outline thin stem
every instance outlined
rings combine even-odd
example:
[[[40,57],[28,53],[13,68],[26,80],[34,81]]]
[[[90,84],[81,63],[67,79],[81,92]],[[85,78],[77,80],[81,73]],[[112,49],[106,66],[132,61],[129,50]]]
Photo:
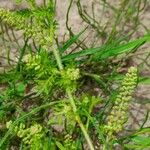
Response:
[[[71,30],[71,29],[68,24],[69,20],[69,14],[73,1],[74,0],[71,0],[67,11],[66,18],[66,26],[70,34],[70,36],[73,36],[73,34]]]
[[[82,122],[79,115],[75,112],[77,112],[77,108],[76,107],[75,102],[71,93],[70,89],[68,89],[67,92],[68,96],[70,100],[70,102],[72,106],[75,116],[75,118],[81,129],[87,142],[89,146],[90,150],[94,150],[94,147],[88,134],[85,127]]]

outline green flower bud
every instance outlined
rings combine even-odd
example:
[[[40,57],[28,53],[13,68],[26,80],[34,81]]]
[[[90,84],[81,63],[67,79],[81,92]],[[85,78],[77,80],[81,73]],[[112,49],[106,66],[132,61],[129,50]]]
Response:
[[[10,122],[6,122],[6,128],[9,129],[10,128],[12,124],[12,120],[8,121]]]
[[[107,134],[112,136],[114,138],[113,133],[117,133],[121,131],[123,128],[125,121],[126,123],[127,118],[127,114],[130,101],[132,97],[133,96],[131,96],[136,86],[137,80],[137,68],[133,67],[132,67],[130,68],[129,68],[128,72],[125,77],[119,90],[119,94],[118,94],[114,103],[114,105],[110,114],[111,115],[107,117],[107,122],[105,126],[104,125],[104,130]]]

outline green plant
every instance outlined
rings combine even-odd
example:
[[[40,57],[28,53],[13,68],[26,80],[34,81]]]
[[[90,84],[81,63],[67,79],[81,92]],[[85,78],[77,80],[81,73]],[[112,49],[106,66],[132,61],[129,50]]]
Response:
[[[119,36],[122,31],[117,31],[116,25],[120,17],[119,12],[122,8],[125,13],[125,21],[130,20],[130,16],[135,15],[131,8],[125,9],[129,6],[131,6],[129,1],[122,1],[118,10],[105,1],[102,1],[105,5],[110,7],[114,12],[117,12],[117,18],[111,32],[103,45],[89,48],[78,38],[85,33],[87,27],[79,33],[76,36],[68,25],[69,13],[73,1],[71,1],[67,14],[67,19],[66,26],[70,33],[70,38],[60,47],[55,33],[58,25],[55,19],[56,1],[51,0],[47,1],[43,1],[43,5],[38,6],[35,0],[26,0],[29,8],[24,10],[18,10],[10,11],[0,7],[0,17],[2,24],[6,25],[15,30],[23,32],[24,39],[24,45],[19,46],[18,60],[12,64],[8,70],[0,74],[0,82],[3,86],[0,95],[0,149],[13,149],[15,146],[17,149],[46,150],[57,150],[55,149],[66,150],[70,149],[73,150],[88,149],[93,150],[98,149],[111,150],[115,149],[117,144],[126,149],[135,148],[149,148],[149,139],[145,134],[149,134],[149,127],[144,129],[144,123],[141,128],[127,134],[127,129],[123,127],[127,124],[129,107],[132,101],[132,95],[138,83],[142,82],[138,74],[138,66],[127,67],[127,73],[119,74],[118,71],[123,63],[124,57],[128,57],[129,54],[134,54],[138,48],[150,40],[150,36],[148,33],[141,38],[124,42],[129,36],[125,37]],[[81,2],[78,0],[77,4],[81,18],[93,27],[101,36],[105,36],[105,30],[101,31],[96,20],[89,16],[85,10],[83,15]],[[75,44],[82,49],[70,52],[71,46]],[[134,26],[137,26],[139,8],[138,8]],[[138,141],[142,137],[144,137],[143,142]],[[19,0],[18,3],[22,3],[24,0]],[[135,3],[140,5],[140,0]],[[95,93],[95,89],[100,91]],[[145,122],[149,118],[146,116]],[[92,24],[90,20],[95,21]],[[8,62],[11,60],[8,56]],[[82,47],[86,47],[83,51]],[[90,85],[86,84],[90,81]],[[86,89],[90,86],[90,90]],[[118,64],[115,64],[115,59]]]

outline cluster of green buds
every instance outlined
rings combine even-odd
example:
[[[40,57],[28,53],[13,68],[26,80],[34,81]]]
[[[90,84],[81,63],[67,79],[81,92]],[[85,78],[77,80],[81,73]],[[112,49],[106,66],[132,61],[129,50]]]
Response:
[[[63,70],[61,73],[61,78],[62,78],[61,82],[62,86],[67,87],[65,88],[69,87],[73,90],[75,90],[76,86],[76,82],[80,77],[80,70],[77,68],[67,68],[67,70]]]
[[[10,26],[11,26],[18,30],[23,30],[26,37],[31,37],[35,40],[41,45],[45,45],[47,42],[45,38],[47,35],[47,31],[45,31],[36,21],[34,24],[30,25],[27,20],[27,18],[26,18],[21,15],[20,15],[13,11],[7,10],[9,9],[0,8],[0,19],[1,19]]]
[[[41,60],[41,56],[38,54],[34,55],[28,54],[23,57],[23,62],[27,64],[26,65],[27,69],[32,69],[36,70],[40,69]]]
[[[67,79],[71,81],[75,81],[79,79],[80,75],[80,72],[78,68],[77,69],[75,68],[66,68],[68,69],[64,71],[63,70],[61,74],[63,79]]]
[[[49,31],[47,31],[39,25],[37,23],[36,25],[34,24],[30,25],[26,25],[26,27],[24,27],[24,35],[27,37],[31,37],[38,43],[42,46],[48,45],[47,44],[47,39],[46,41],[47,33]],[[46,46],[45,48],[47,48]]]
[[[37,72],[38,73],[37,78],[41,78],[40,77],[42,74],[46,76],[47,75],[49,76],[59,74],[58,71],[58,69],[54,66],[56,65],[52,64],[49,58],[48,52],[46,50],[42,50],[42,51],[39,52],[41,53],[33,54],[28,54],[24,56],[22,60],[25,64],[25,68],[28,70],[33,70]]]
[[[36,30],[35,29],[37,28],[32,28],[32,26],[27,24],[26,18],[25,18],[21,15],[20,15],[13,11],[7,10],[9,9],[0,8],[0,17],[2,20],[3,21],[8,24],[8,25],[13,27],[18,30],[24,30],[25,35],[28,37],[30,37],[34,35],[36,38],[35,32],[36,34]]]
[[[68,68],[66,72],[66,74],[71,81],[75,81],[75,80],[79,79],[80,75],[79,69],[78,68],[76,69],[72,68]]]
[[[37,92],[42,93],[48,94],[51,89],[57,84],[59,83],[60,75],[60,73],[55,64],[50,60],[48,52],[44,50],[41,50],[39,53],[35,54],[28,54],[24,56],[22,60],[24,63],[24,68],[27,72],[32,73],[33,76],[34,74],[35,83],[36,81],[36,86],[34,87]]]
[[[108,136],[113,137],[113,134],[122,131],[123,128],[125,123],[127,120],[128,116],[127,114],[130,102],[130,101],[132,98],[132,93],[133,93],[137,83],[137,68],[133,67],[132,67],[130,68],[129,68],[128,72],[125,77],[119,90],[119,93],[116,98],[114,102],[114,105],[112,109],[110,114],[107,119],[107,125],[104,126],[104,130],[107,134]]]
[[[73,139],[71,135],[67,134],[68,135],[65,135],[64,139],[65,137],[64,141],[64,145],[66,149],[76,150],[77,149],[76,146],[75,140]]]
[[[19,30],[25,28],[25,19],[20,15],[16,14],[16,13],[6,9],[2,8],[0,8],[0,18],[5,22],[11,26],[12,26]]]
[[[35,144],[40,142],[45,135],[45,133],[42,126],[38,124],[35,124],[28,128],[25,128],[25,124],[22,123],[21,122],[19,126],[15,126],[13,130],[14,134],[15,132],[16,134],[19,138],[22,138],[22,141],[25,143],[23,144],[30,145],[30,147],[34,146]],[[6,123],[6,127],[9,128],[11,127],[12,123],[12,121],[10,121]]]

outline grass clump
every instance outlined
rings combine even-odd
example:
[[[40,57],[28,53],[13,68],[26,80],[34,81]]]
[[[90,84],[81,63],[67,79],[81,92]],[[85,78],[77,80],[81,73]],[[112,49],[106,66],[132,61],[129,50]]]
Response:
[[[61,47],[58,41],[55,33],[58,25],[55,19],[56,1],[43,1],[43,5],[39,6],[34,0],[27,0],[28,9],[22,10],[18,10],[10,11],[0,7],[0,17],[2,26],[7,26],[13,30],[22,31],[24,44],[20,45],[18,49],[18,57],[17,62],[12,62],[8,56],[9,69],[1,73],[0,78],[1,87],[0,102],[0,149],[5,150],[5,149],[42,150],[54,150],[58,149],[63,150],[79,150],[88,149],[92,150],[99,149],[108,150],[115,149],[119,146],[125,149],[136,146],[136,137],[144,136],[146,141],[150,139],[144,133],[149,133],[149,128],[142,127],[136,130],[131,131],[128,133],[125,127],[127,124],[129,107],[133,98],[132,96],[137,85],[139,76],[137,71],[139,68],[135,66],[127,67],[127,71],[119,73],[118,71],[122,64],[125,57],[134,52],[145,43],[150,40],[150,35],[146,34],[141,38],[125,42],[123,42],[123,38],[118,36],[117,38],[113,36],[117,31],[115,26],[105,42],[101,46],[89,47],[78,38],[83,35],[87,29],[82,30],[79,34],[75,35],[66,22],[67,28],[70,33],[70,38]],[[81,18],[92,26],[100,34],[99,28],[96,20],[93,25],[85,16],[82,12],[80,1],[78,0],[77,4]],[[78,51],[70,50],[73,44],[77,45]],[[71,1],[67,14],[68,18],[72,3]],[[117,80],[118,75],[122,77],[123,81]],[[145,143],[140,142],[138,148],[142,147]],[[125,1],[121,2],[125,12],[127,11],[124,7]],[[110,6],[106,1],[102,1],[106,5]],[[114,64],[116,59],[119,63],[118,65]],[[125,6],[129,5],[128,1]],[[82,47],[86,47],[83,51]],[[5,35],[2,32],[2,37]],[[146,144],[144,148],[148,147]],[[23,1],[17,1],[20,3]]]

